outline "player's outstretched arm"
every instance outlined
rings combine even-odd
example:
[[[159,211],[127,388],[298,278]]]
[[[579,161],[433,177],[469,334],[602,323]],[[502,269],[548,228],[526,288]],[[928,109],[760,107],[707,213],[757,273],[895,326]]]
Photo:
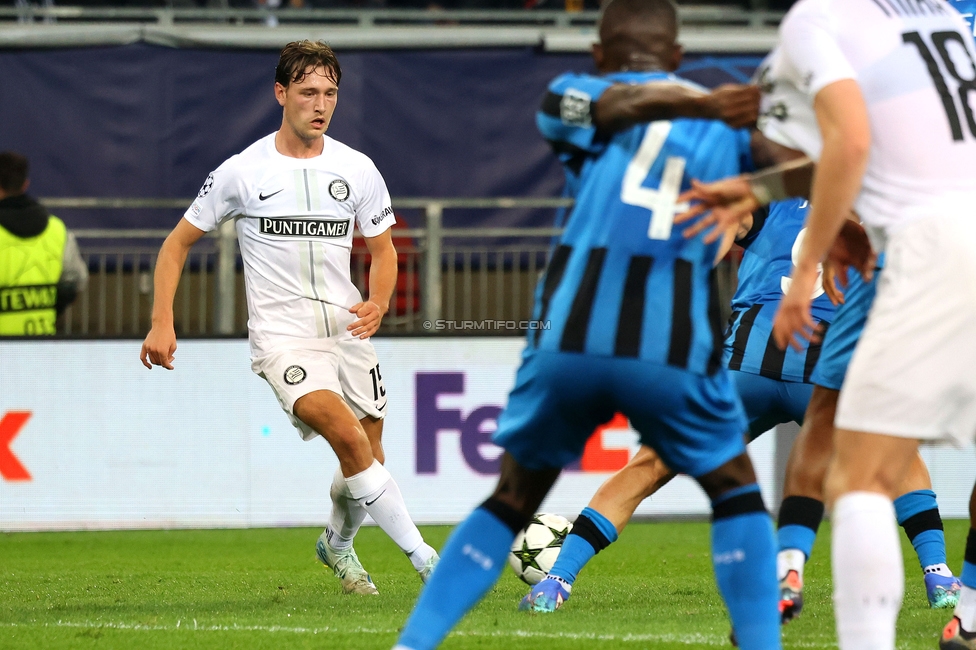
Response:
[[[689,238],[707,230],[705,241],[711,243],[731,230],[737,230],[740,224],[762,205],[751,190],[748,176],[743,175],[705,184],[692,180],[692,188],[681,195],[678,201],[691,203],[691,208],[675,217],[674,223],[679,224],[697,218],[696,222],[684,230],[684,236]]]
[[[806,223],[807,231],[793,271],[790,288],[782,300],[774,320],[773,334],[778,345],[783,349],[788,344],[799,350],[802,346],[799,339],[813,340],[815,336],[810,309],[812,290],[819,273],[818,265],[826,258],[853,208],[867,165],[871,143],[870,126],[867,107],[856,80],[844,79],[826,85],[814,97],[814,107],[824,146],[810,193],[811,207]],[[868,256],[859,263],[867,265]]]
[[[759,89],[753,85],[727,84],[718,87],[709,94],[683,84],[656,82],[642,85],[617,84],[607,89],[594,105],[593,118],[599,131],[612,133],[628,128],[635,124],[657,120],[680,118],[704,118],[721,120],[736,128],[754,125],[758,117]]]
[[[680,195],[679,202],[692,202],[691,208],[675,217],[674,224],[697,220],[685,230],[684,235],[690,238],[706,231],[705,241],[711,244],[731,228],[736,228],[758,208],[771,202],[795,196],[808,196],[816,164],[806,157],[786,163],[752,174],[729,178],[709,183],[692,182],[692,188]]]
[[[362,339],[368,338],[377,332],[388,309],[396,283],[398,270],[397,265],[397,254],[393,244],[391,230],[388,229],[376,237],[366,237],[365,239],[371,258],[369,278],[369,296],[367,300],[356,304],[348,310],[360,317],[347,328],[353,335]]]
[[[164,242],[160,250],[155,269],[152,326],[142,346],[140,357],[143,364],[150,370],[154,364],[171,370],[177,344],[173,321],[173,301],[187,255],[190,249],[205,233],[182,218]]]

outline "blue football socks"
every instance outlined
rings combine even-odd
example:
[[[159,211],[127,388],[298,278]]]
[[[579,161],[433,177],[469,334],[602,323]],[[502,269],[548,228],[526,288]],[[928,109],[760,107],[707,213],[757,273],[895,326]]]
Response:
[[[818,528],[823,518],[824,508],[823,502],[807,497],[790,496],[785,498],[781,505],[779,517],[778,542],[779,551],[794,549],[802,551],[805,557],[809,560],[816,537]]]
[[[549,574],[559,578],[571,585],[575,582],[580,571],[591,558],[619,538],[616,529],[612,523],[598,511],[588,507],[582,511],[575,523],[572,530],[565,540],[556,561]]]
[[[780,635],[779,592],[776,574],[776,546],[771,519],[765,509],[758,486],[754,483],[726,493],[713,502],[712,545],[712,557],[717,584],[727,606],[739,647],[743,650],[776,650],[781,648]]]
[[[506,562],[516,532],[497,515],[483,505],[476,509],[454,531],[446,543],[439,562],[408,620],[397,645],[414,650],[427,650],[437,647],[448,633],[497,581]]]
[[[922,568],[946,563],[946,551],[943,525],[939,512],[935,493],[931,490],[916,490],[898,497],[894,502],[895,511],[899,525],[903,527],[915,550]]]

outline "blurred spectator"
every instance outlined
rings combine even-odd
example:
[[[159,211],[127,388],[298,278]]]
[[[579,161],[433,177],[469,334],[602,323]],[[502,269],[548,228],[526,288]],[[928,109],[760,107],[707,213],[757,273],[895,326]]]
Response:
[[[13,152],[0,152],[0,336],[49,335],[56,333],[56,318],[87,287],[88,270],[80,254],[76,240],[60,219],[50,214],[35,200],[26,194],[29,184],[27,158]]]

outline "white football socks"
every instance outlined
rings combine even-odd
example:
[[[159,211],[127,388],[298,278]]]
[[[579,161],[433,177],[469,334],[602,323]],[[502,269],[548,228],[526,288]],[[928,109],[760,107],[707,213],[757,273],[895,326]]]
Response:
[[[401,549],[410,559],[414,567],[419,571],[423,569],[428,559],[434,555],[434,550],[424,542],[421,534],[410,517],[398,486],[388,471],[376,460],[364,471],[345,479],[349,492],[381,528]]]
[[[366,516],[367,512],[359,502],[353,498],[348,488],[345,478],[342,474],[341,469],[337,469],[330,490],[330,495],[332,502],[332,509],[327,527],[324,534],[329,545],[336,550],[343,550],[352,546],[354,538]]]
[[[953,614],[960,619],[962,629],[968,632],[972,632],[976,631],[976,589],[963,585],[960,594],[959,601]]]
[[[791,570],[797,572],[802,583],[803,571],[806,559],[805,553],[798,549],[786,549],[779,552],[777,556],[777,576],[779,580],[783,580]]]
[[[832,543],[832,565],[834,584],[834,606],[840,650],[895,650],[895,625],[904,592],[904,573],[898,530],[892,501],[882,494],[867,492],[853,492],[845,495],[836,502],[831,519],[833,528]]]

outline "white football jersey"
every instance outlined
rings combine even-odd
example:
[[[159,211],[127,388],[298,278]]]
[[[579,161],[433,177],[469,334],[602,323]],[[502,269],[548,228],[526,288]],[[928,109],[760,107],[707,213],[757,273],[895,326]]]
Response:
[[[395,223],[387,186],[370,158],[324,135],[324,151],[317,157],[302,159],[284,156],[275,148],[275,133],[261,139],[225,162],[211,174],[183,218],[201,230],[210,231],[226,220],[234,217],[244,265],[249,320],[248,325],[252,357],[261,357],[276,346],[299,340],[319,339],[326,348],[339,336],[349,336],[345,326],[355,318],[347,310],[363,298],[350,278],[350,255],[355,225],[365,237],[378,236]]]
[[[976,52],[968,27],[960,15],[942,0],[799,0],[789,12],[780,26],[779,45],[761,65],[758,80],[764,90],[759,128],[775,142],[801,150],[817,161],[822,144],[813,108],[814,97],[825,86],[844,79],[856,80],[867,104],[873,142],[861,192],[854,206],[865,224],[879,234],[917,217],[971,209],[976,203],[976,92]]]

